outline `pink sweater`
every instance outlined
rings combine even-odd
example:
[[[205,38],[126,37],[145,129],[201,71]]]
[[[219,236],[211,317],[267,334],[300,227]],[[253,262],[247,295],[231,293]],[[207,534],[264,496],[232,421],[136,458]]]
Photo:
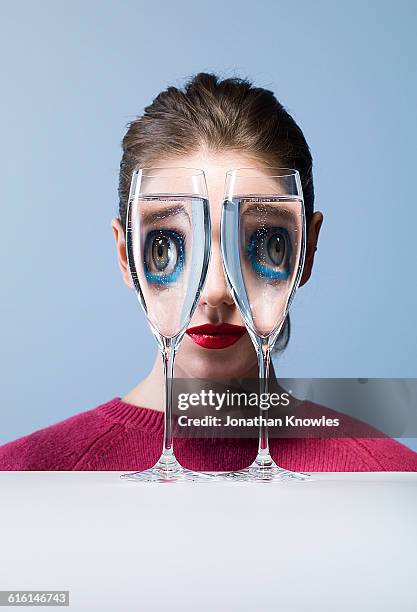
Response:
[[[163,436],[163,413],[129,404],[117,397],[106,403],[8,443],[0,447],[0,470],[105,470],[128,471],[141,470],[153,465],[160,456]],[[271,454],[278,464],[288,469],[299,471],[417,471],[417,454],[391,438],[285,438],[271,440]],[[256,450],[256,441],[252,439],[175,439],[175,455],[184,466],[192,469],[216,471],[240,469],[247,466],[253,461]]]

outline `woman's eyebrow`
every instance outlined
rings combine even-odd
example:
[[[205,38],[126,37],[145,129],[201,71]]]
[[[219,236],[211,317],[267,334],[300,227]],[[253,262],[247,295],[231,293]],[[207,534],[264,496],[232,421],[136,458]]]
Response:
[[[242,212],[242,216],[258,217],[260,214],[269,213],[273,215],[277,215],[277,213],[281,216],[285,217],[289,219],[294,219],[294,217],[298,216],[297,213],[291,211],[278,205],[274,206],[269,204],[258,202],[255,203],[248,200],[248,202],[253,205],[248,207]],[[246,200],[242,199],[241,204]]]
[[[156,221],[160,220],[177,215],[183,215],[187,217],[189,223],[191,223],[189,215],[186,209],[182,204],[174,205],[164,206],[151,211],[149,210],[142,210],[141,213],[142,221],[152,224]]]

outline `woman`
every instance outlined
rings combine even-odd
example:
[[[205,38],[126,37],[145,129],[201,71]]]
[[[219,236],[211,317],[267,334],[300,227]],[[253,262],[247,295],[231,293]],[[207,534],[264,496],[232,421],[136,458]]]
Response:
[[[219,240],[220,212],[226,171],[232,168],[264,165],[296,168],[301,175],[307,218],[307,251],[301,286],[310,279],[323,215],[313,210],[314,198],[311,154],[301,130],[270,91],[252,86],[248,81],[234,78],[222,80],[211,74],[200,73],[190,80],[183,90],[171,87],[159,94],[141,116],[131,123],[124,138],[119,187],[120,204],[119,217],[112,221],[119,265],[125,284],[132,289],[126,258],[125,229],[127,201],[131,177],[135,166],[183,166],[203,169],[206,174],[213,231],[211,261],[205,286],[190,326],[178,350],[174,375],[183,378],[257,378],[258,369],[256,353],[226,284],[221,263]],[[0,470],[141,470],[153,465],[160,456],[163,430],[163,374],[161,360],[157,353],[151,373],[121,398],[117,397],[102,405],[0,447]],[[312,438],[308,439],[271,439],[271,455],[280,466],[296,471],[417,471],[417,454],[391,439]],[[253,461],[256,448],[254,440],[178,439],[175,448],[177,459],[186,467],[199,470],[232,470],[245,467]],[[278,343],[282,351],[289,337],[289,322],[287,318]],[[237,333],[227,337],[228,325],[239,326]]]

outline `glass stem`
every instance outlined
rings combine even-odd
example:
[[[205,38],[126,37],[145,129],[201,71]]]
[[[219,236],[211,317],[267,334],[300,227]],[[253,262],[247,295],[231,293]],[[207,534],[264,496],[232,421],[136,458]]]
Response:
[[[173,447],[173,412],[172,389],[174,370],[174,363],[176,348],[176,343],[174,338],[165,338],[162,354],[164,373],[164,386],[165,390],[164,413],[164,429],[163,452],[160,461],[167,463],[167,464],[176,462]]]
[[[266,411],[260,407],[259,412],[260,420],[258,453],[254,463],[260,467],[268,467],[274,464],[269,450],[268,429],[268,425],[264,422],[266,419]],[[269,339],[260,338],[259,341],[258,353],[259,373],[259,383],[260,401],[263,394],[268,392],[268,383],[270,360],[270,346]],[[261,400],[259,405],[261,406]]]

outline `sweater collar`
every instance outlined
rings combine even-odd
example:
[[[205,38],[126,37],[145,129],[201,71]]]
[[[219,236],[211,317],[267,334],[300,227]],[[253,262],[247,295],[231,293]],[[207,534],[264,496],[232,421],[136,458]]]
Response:
[[[128,427],[136,427],[154,433],[164,430],[164,412],[159,411],[150,408],[142,407],[125,402],[120,397],[116,397],[106,403],[100,406],[99,410],[103,416],[115,423],[123,424]]]

